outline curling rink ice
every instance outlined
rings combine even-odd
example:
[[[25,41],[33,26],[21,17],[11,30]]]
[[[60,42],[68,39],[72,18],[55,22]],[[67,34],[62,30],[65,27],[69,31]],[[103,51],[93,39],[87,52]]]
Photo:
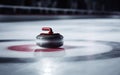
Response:
[[[15,22],[1,22],[0,25],[0,75],[120,75],[120,19],[104,18],[93,18],[91,19],[74,19],[54,20],[33,21]],[[64,44],[62,47],[54,49],[49,49],[38,47],[36,44],[36,36],[43,32],[41,29],[43,27],[51,27],[55,33],[59,33],[63,35],[64,37]]]

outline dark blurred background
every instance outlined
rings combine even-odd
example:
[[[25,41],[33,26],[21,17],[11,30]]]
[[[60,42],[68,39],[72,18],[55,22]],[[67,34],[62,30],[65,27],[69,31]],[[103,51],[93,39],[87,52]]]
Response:
[[[41,15],[48,14],[71,14],[69,15],[76,14],[74,15],[79,14],[94,13],[92,12],[96,13],[103,12],[119,12],[120,10],[120,0],[0,0],[0,14],[37,14],[38,15],[43,14]]]

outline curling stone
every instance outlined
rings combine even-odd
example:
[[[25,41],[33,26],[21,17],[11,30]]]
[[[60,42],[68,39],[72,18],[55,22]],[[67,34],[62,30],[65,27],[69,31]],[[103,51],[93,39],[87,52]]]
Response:
[[[48,33],[42,33],[36,36],[37,41],[37,45],[41,47],[48,48],[57,48],[62,46],[63,44],[63,36],[62,35],[58,33],[54,33],[52,30],[52,28],[48,27],[43,27],[42,30],[44,31],[48,31]]]

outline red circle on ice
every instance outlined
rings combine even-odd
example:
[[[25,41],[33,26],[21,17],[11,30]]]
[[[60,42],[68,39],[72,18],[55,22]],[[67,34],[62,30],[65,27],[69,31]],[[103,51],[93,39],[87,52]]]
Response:
[[[37,45],[31,44],[27,44],[25,45],[21,45],[9,46],[8,49],[11,50],[15,51],[28,52],[34,52],[32,51],[37,52],[50,52],[61,51],[66,49],[70,49],[75,48],[77,47],[71,46],[64,46],[64,48],[43,48],[45,49],[41,48],[34,49],[31,47],[35,47]]]

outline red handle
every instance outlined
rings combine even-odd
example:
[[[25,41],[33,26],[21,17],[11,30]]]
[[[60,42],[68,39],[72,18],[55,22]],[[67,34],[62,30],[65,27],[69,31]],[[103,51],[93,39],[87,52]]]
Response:
[[[53,33],[52,28],[48,27],[43,27],[42,30],[44,31],[48,31],[48,33],[46,34],[52,35]]]

